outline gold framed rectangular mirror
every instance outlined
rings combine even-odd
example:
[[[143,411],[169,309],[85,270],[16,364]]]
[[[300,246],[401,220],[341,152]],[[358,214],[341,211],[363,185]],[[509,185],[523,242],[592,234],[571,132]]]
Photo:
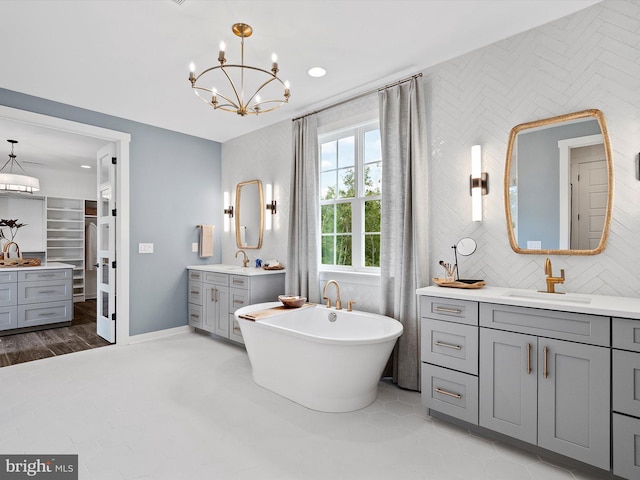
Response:
[[[252,180],[243,182],[237,184],[236,189],[236,214],[235,219],[236,243],[238,248],[249,249],[257,249],[261,248],[263,238],[264,224],[264,204],[262,184],[260,180]]]
[[[505,212],[510,245],[515,252],[525,254],[595,255],[603,251],[606,245],[611,219],[613,191],[613,166],[609,137],[604,115],[600,110],[590,109],[517,125],[511,130],[506,157],[504,184]]]

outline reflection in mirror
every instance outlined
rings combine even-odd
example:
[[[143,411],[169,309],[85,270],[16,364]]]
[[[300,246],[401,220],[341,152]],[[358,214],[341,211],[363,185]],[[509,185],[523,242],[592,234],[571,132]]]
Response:
[[[261,180],[254,180],[244,182],[238,183],[236,189],[236,213],[235,217],[236,239],[236,243],[239,248],[252,249],[261,249],[264,225],[263,206],[263,192]]]
[[[612,162],[610,145],[604,115],[598,110],[592,109],[518,125],[511,130],[505,168],[505,208],[510,244],[516,253],[590,255],[599,253],[605,248],[611,216],[612,200]]]

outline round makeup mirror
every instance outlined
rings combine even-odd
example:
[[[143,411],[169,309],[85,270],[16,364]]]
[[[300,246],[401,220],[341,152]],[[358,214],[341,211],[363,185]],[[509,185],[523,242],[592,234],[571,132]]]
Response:
[[[467,237],[460,240],[456,245],[456,249],[457,253],[463,256],[468,256],[472,254],[476,251],[477,247],[477,243],[471,238]]]

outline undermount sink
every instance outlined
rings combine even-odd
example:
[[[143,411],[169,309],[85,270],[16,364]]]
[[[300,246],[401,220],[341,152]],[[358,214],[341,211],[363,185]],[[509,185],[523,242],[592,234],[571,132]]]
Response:
[[[591,298],[583,295],[578,296],[578,295],[555,293],[551,293],[535,291],[511,291],[506,293],[502,296],[516,298],[535,300],[546,302],[574,303],[581,304],[591,304]]]

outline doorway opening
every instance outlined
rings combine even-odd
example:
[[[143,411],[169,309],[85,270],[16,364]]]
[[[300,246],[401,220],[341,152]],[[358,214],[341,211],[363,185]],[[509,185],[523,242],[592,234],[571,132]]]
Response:
[[[110,306],[109,319],[113,321],[111,328],[112,335],[106,335],[107,341],[97,333],[96,319],[104,309],[97,308],[104,302],[98,302],[99,279],[103,277],[101,270],[90,272],[91,261],[85,256],[82,260],[83,268],[74,268],[73,290],[74,294],[74,320],[71,325],[47,330],[18,333],[14,335],[0,336],[0,366],[8,365],[113,344],[123,345],[129,343],[129,282],[128,278],[129,256],[128,248],[129,238],[128,224],[129,214],[129,134],[6,107],[0,106],[0,122],[12,122],[24,131],[45,132],[54,142],[62,137],[74,136],[83,141],[110,147],[113,158],[117,158],[118,167],[112,178],[111,201],[119,204],[118,217],[112,219],[112,240],[113,270],[107,273],[111,279],[109,288],[113,300]],[[83,230],[93,223],[99,224],[100,215],[92,214],[85,209],[93,204],[82,201],[82,219],[80,225]],[[93,206],[99,201],[100,174],[98,153],[100,149],[96,148],[93,153],[93,162],[97,161],[91,199],[96,199]],[[72,242],[64,232],[50,243],[47,236],[47,244],[58,248],[60,252],[73,250],[64,246]],[[59,259],[51,255],[47,248],[47,258],[64,263],[63,257]],[[118,301],[115,305],[116,285]],[[119,268],[115,268],[115,255]],[[96,248],[96,258],[101,253]],[[57,191],[54,197],[62,197]],[[115,323],[117,317],[118,323],[116,330]],[[63,180],[57,179],[61,185]],[[74,263],[69,258],[68,263]]]

